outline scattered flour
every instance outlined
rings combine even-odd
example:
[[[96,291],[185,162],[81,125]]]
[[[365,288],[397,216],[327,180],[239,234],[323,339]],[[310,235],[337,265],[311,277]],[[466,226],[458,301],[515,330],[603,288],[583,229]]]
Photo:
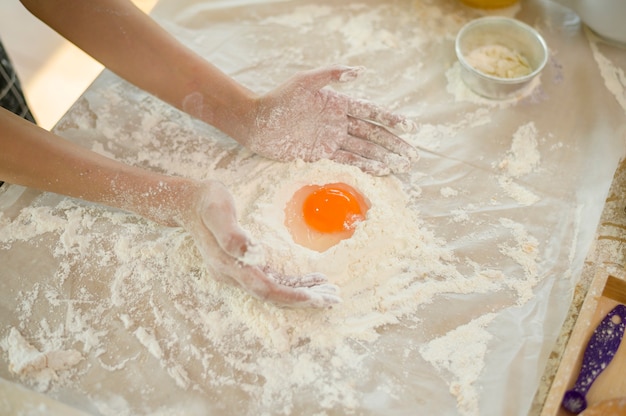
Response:
[[[454,253],[422,221],[396,177],[376,178],[355,169],[324,160],[311,164],[299,162],[279,164],[245,156],[231,167],[245,173],[230,185],[242,208],[241,223],[261,243],[270,266],[292,274],[319,270],[340,287],[344,303],[326,311],[281,309],[254,299],[236,288],[223,284],[207,274],[189,236],[180,229],[163,229],[129,214],[104,210],[67,199],[51,207],[36,206],[23,209],[17,218],[2,225],[0,244],[6,246],[52,234],[58,237],[52,245],[59,266],[56,277],[45,291],[38,287],[22,295],[24,323],[29,322],[38,302],[68,315],[65,324],[36,336],[41,345],[59,342],[56,333],[67,332],[71,340],[91,356],[90,365],[105,373],[132,372],[136,362],[154,360],[179,390],[201,392],[217,402],[226,398],[213,395],[225,388],[245,392],[257,414],[293,414],[309,406],[306,393],[325,398],[318,404],[323,409],[357,409],[363,399],[358,386],[365,380],[377,378],[365,364],[364,344],[371,355],[386,327],[403,326],[400,322],[420,322],[417,307],[428,304],[441,293],[487,293],[508,286],[521,293],[533,290],[534,280],[518,281],[475,270],[475,275],[459,273]],[[302,184],[333,182],[340,180],[360,190],[372,203],[367,220],[358,225],[354,236],[321,254],[295,245],[284,225],[284,204]],[[528,237],[516,238],[500,247],[503,254],[525,264],[532,275],[537,253],[524,257]],[[452,368],[460,407],[471,396],[474,371],[459,364]],[[119,351],[105,340],[118,336],[129,344],[128,334],[138,342],[133,349]],[[61,300],[65,280],[82,289],[74,294],[71,309]],[[76,383],[92,370],[73,360],[66,365],[75,366]],[[22,361],[5,344],[3,348],[9,355],[9,362],[23,369]],[[397,390],[389,381],[378,380],[381,389]],[[101,408],[110,409],[109,400],[95,395],[91,400],[109,403]],[[234,173],[228,169],[220,173],[225,181]],[[143,392],[144,400],[155,400],[150,392]],[[482,341],[467,348],[483,348]],[[96,286],[90,276],[100,276]],[[124,333],[117,335],[120,323]],[[482,365],[478,359],[471,366]]]
[[[442,189],[441,187],[440,193],[442,196],[447,198],[456,196],[458,195],[458,191],[457,190],[450,187],[443,187]]]
[[[462,222],[467,221],[469,220],[469,216],[466,210],[460,209],[456,209],[458,210],[454,210],[451,212],[453,221],[458,222]]]
[[[532,296],[532,289],[538,281],[538,268],[537,264],[539,257],[539,243],[536,238],[529,234],[524,225],[503,217],[500,221],[501,225],[510,231],[515,240],[515,244],[505,243],[499,244],[498,248],[501,253],[509,257],[522,267],[527,284],[523,285],[516,285],[514,288],[518,293],[517,301],[519,305],[526,303]]]
[[[29,343],[16,328],[10,328],[8,335],[1,343],[2,348],[8,353],[9,371],[21,378],[26,378],[35,384],[37,388],[43,391],[47,390],[52,382],[58,378],[57,373],[68,369],[74,366],[83,360],[83,356],[77,351],[72,349],[68,350],[51,350],[42,352]]]
[[[626,113],[626,74],[624,73],[624,69],[619,67],[600,51],[599,44],[600,40],[587,28],[587,33],[594,59],[597,63],[607,88],[615,97],[619,104],[624,110]]]
[[[539,165],[541,160],[540,154],[538,150],[537,130],[533,121],[521,126],[520,126],[513,136],[511,147],[504,159],[500,161],[497,167],[504,173],[498,177],[498,183],[508,196],[514,199],[519,203],[526,206],[536,203],[541,198],[521,185],[516,180],[535,171]]]
[[[506,157],[499,163],[498,168],[505,172],[509,176],[515,178],[519,178],[534,171],[539,166],[541,159],[538,149],[537,130],[534,122],[528,122],[517,129],[513,136],[511,148],[507,153]]]
[[[333,13],[333,8],[329,6],[317,5],[306,5],[297,8],[291,13],[285,13],[268,17],[261,22],[262,25],[275,24],[284,27],[296,28],[305,33],[309,32],[314,26],[315,22],[321,17],[330,17]]]
[[[452,374],[452,379],[449,383],[450,392],[457,398],[459,404],[458,409],[460,414],[469,416],[479,414],[478,400],[479,396],[477,389],[473,384],[480,374],[483,368],[482,363],[487,352],[488,342],[494,337],[485,329],[496,316],[495,314],[486,314],[464,325],[460,326],[441,337],[433,340],[421,348],[420,352],[425,359],[430,362],[441,372]]]
[[[516,201],[520,204],[525,206],[529,206],[534,204],[540,200],[539,196],[534,193],[518,183],[514,181],[512,177],[501,175],[497,179],[500,186],[504,191],[507,195]]]
[[[37,324],[49,328],[36,336],[39,345],[58,345],[63,332],[90,357],[90,366],[84,367],[79,360],[68,360],[78,384],[94,367],[105,373],[133,372],[137,361],[154,360],[177,389],[200,392],[218,403],[226,396],[213,396],[223,389],[239,391],[255,405],[241,414],[294,414],[311,405],[301,397],[322,396],[321,409],[357,409],[364,398],[358,387],[365,380],[377,380],[381,389],[395,391],[398,387],[378,379],[364,363],[366,349],[373,353],[386,327],[403,327],[402,322],[416,324],[421,320],[418,307],[431,303],[440,293],[488,293],[508,287],[526,297],[532,291],[538,253],[522,226],[502,221],[503,228],[513,230],[513,238],[499,248],[502,254],[522,264],[530,277],[525,280],[511,279],[476,268],[473,274],[459,272],[454,252],[425,225],[398,177],[372,177],[357,169],[327,161],[312,163],[272,163],[239,151],[228,168],[214,172],[226,182],[236,197],[242,225],[257,239],[269,265],[290,275],[319,270],[340,287],[344,303],[326,311],[280,309],[252,298],[240,290],[215,280],[207,272],[189,236],[179,229],[163,229],[127,213],[105,210],[64,198],[48,207],[43,203],[24,208],[16,218],[2,223],[0,243],[4,247],[52,235],[51,243],[58,266],[55,277],[44,290],[40,285],[21,295],[23,325],[35,319],[34,308],[42,303],[68,317],[57,329],[44,318]],[[353,237],[320,254],[294,244],[284,224],[284,204],[303,184],[319,184],[342,181],[360,190],[372,203],[367,220],[359,224]],[[477,359],[466,367],[461,360],[450,367],[460,408],[465,408],[474,395],[472,384],[482,360]],[[106,398],[96,395],[91,398],[101,406],[103,414],[113,414],[132,405],[123,400],[114,405]],[[34,373],[24,371],[29,366],[4,343],[9,361],[28,380]],[[188,161],[159,159],[157,163],[172,171],[190,166]],[[69,305],[63,300],[63,283],[71,281],[77,288]],[[29,348],[20,348],[31,364],[40,367],[41,354]],[[135,347],[120,351],[106,340],[119,337]],[[484,340],[476,338],[470,349],[483,349]],[[159,402],[150,392],[142,392],[143,400]],[[453,197],[458,191],[444,188],[441,193]],[[460,211],[458,220],[468,220]],[[96,285],[91,276],[99,276]]]

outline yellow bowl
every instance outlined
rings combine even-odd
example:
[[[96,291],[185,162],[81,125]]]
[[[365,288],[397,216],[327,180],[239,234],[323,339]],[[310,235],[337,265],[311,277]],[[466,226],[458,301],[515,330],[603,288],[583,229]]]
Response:
[[[461,0],[461,2],[471,7],[477,8],[488,9],[492,9],[508,7],[515,4],[520,0]]]

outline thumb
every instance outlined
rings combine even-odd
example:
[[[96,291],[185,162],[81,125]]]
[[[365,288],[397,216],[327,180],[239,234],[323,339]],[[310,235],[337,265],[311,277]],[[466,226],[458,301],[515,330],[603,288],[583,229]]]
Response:
[[[201,220],[205,227],[212,233],[220,247],[227,253],[233,257],[238,258],[243,257],[246,253],[250,244],[250,240],[247,234],[240,226],[237,220],[234,201],[230,193],[225,186],[218,182],[207,183],[202,196],[200,200],[198,209]]]
[[[354,80],[366,69],[363,67],[353,67],[341,65],[335,65],[333,66],[325,67],[302,72],[297,75],[304,87],[310,90],[319,90],[331,83],[335,82],[346,83]]]

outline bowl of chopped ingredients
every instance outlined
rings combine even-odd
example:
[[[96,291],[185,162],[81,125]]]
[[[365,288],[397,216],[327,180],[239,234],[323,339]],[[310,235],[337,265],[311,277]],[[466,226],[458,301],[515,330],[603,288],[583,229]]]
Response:
[[[456,54],[461,66],[461,76],[465,84],[474,92],[484,97],[496,99],[505,99],[519,95],[543,69],[548,59],[548,48],[543,38],[535,29],[520,21],[512,18],[490,16],[476,19],[466,24],[459,32],[456,39],[455,48]]]

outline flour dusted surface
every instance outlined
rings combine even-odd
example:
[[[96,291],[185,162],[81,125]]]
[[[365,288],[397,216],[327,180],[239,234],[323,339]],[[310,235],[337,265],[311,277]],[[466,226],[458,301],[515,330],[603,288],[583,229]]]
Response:
[[[349,167],[328,162],[279,164],[252,155],[226,137],[177,113],[107,73],[60,126],[62,134],[112,158],[172,174],[221,180],[234,192],[240,221],[262,245],[263,255],[273,266],[289,273],[321,271],[340,287],[344,303],[323,311],[279,309],[251,298],[237,288],[215,281],[206,271],[190,237],[180,229],[165,229],[129,214],[47,194],[26,193],[18,198],[20,210],[6,209],[0,217],[0,262],[5,266],[7,329],[0,334],[3,360],[14,362],[14,373],[1,369],[6,376],[59,398],[70,397],[76,405],[102,415],[168,414],[317,415],[372,414],[415,409],[432,414],[475,414],[503,396],[506,382],[489,385],[492,368],[514,361],[526,371],[513,374],[520,403],[534,392],[536,357],[520,357],[509,347],[516,339],[535,350],[548,329],[534,326],[549,299],[551,308],[561,308],[564,297],[550,298],[551,284],[564,286],[562,276],[572,276],[585,230],[571,195],[585,190],[570,174],[577,171],[576,151],[584,142],[577,133],[563,136],[549,103],[560,92],[553,82],[559,54],[524,95],[495,103],[471,93],[461,82],[452,47],[457,29],[476,15],[451,1],[307,3],[295,7],[287,2],[239,7],[233,16],[213,10],[214,2],[196,4],[180,16],[180,37],[259,93],[300,69],[338,62],[369,68],[357,82],[333,87],[386,104],[414,118],[420,130],[406,139],[426,149],[408,174],[377,179]],[[302,184],[342,181],[354,186],[374,204],[354,236],[323,254],[294,245],[283,225],[283,205]],[[48,371],[38,365],[24,366],[8,345],[32,346],[32,356],[51,351],[76,351],[82,359],[57,370],[48,384],[36,383]],[[493,326],[512,330],[507,340],[494,337]],[[21,333],[23,344],[10,344],[10,327]],[[567,293],[556,286],[551,293]],[[457,349],[460,339],[468,345]]]
[[[75,363],[59,370],[58,387],[76,384],[78,390],[89,377],[91,366],[107,373],[134,373],[138,362],[151,363],[163,372],[152,382],[176,391],[199,393],[220,404],[228,397],[248,397],[253,406],[239,409],[245,414],[293,414],[311,406],[309,396],[320,397],[320,409],[358,409],[365,400],[364,392],[378,376],[369,363],[387,329],[397,327],[403,332],[420,323],[419,305],[428,305],[441,293],[491,292],[507,280],[478,271],[474,276],[459,273],[453,252],[424,224],[405,191],[402,182],[394,176],[376,178],[352,168],[325,161],[314,163],[273,163],[257,159],[239,162],[256,167],[255,174],[230,185],[240,204],[242,225],[262,244],[269,265],[291,275],[319,270],[341,288],[343,303],[324,311],[282,309],[252,298],[239,289],[216,281],[206,272],[189,236],[179,229],[163,229],[126,213],[103,210],[66,199],[47,209],[36,207],[24,209],[18,218],[3,225],[3,244],[19,244],[21,235],[34,239],[53,235],[54,256],[59,261],[56,275],[43,292],[39,286],[21,295],[24,312],[21,318],[23,326],[30,321],[36,303],[66,311],[66,323],[42,320],[35,325],[50,328],[33,338],[43,351],[58,343],[77,350],[90,364]],[[322,184],[340,180],[360,190],[372,204],[367,219],[358,225],[354,236],[321,254],[294,244],[284,225],[284,205],[296,189],[305,184]],[[136,409],[134,405],[89,393],[103,415]],[[395,394],[405,395],[392,380],[383,378],[375,382],[385,400],[393,400]],[[148,388],[137,392],[152,409],[160,409],[158,392]],[[42,377],[43,368],[35,366],[32,372],[17,368],[15,373],[28,384]],[[64,307],[63,283],[69,278],[79,290],[73,294],[72,308]],[[131,335],[123,348],[107,342],[121,332]],[[93,268],[109,270],[104,281],[92,282]],[[418,344],[406,344],[403,354],[417,354]],[[6,349],[11,362],[21,365],[12,348]],[[56,388],[54,382],[38,385],[45,391]],[[480,366],[480,357],[469,356],[469,360]],[[467,369],[454,367],[462,379]],[[81,277],[71,276],[74,269],[82,270]],[[454,192],[444,188],[441,193],[452,196]],[[145,384],[139,372],[135,382]]]

